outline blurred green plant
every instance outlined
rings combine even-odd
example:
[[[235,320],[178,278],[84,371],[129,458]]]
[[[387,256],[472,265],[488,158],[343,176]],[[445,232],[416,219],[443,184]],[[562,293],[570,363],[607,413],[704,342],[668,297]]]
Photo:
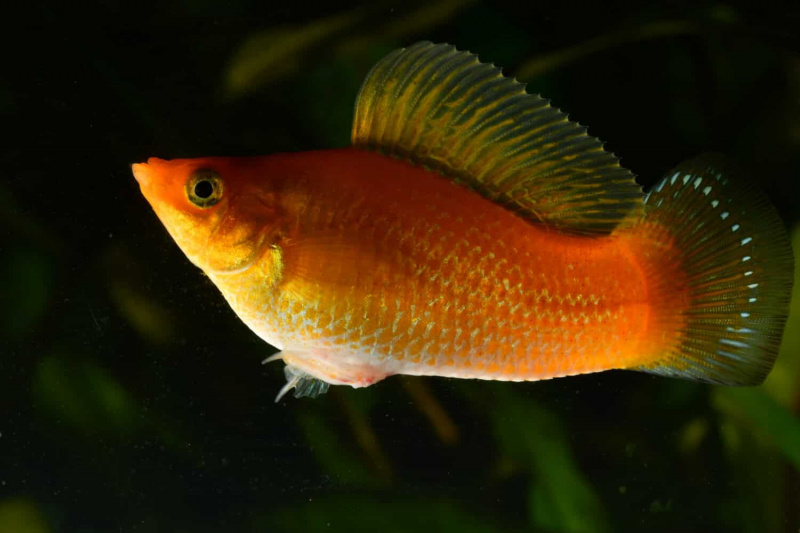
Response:
[[[227,98],[238,98],[297,73],[301,67],[307,69],[311,63],[306,57],[315,51],[320,52],[333,50],[333,55],[343,56],[362,55],[377,41],[385,43],[421,32],[446,20],[471,3],[473,0],[445,0],[437,2],[421,3],[412,9],[406,8],[387,22],[376,28],[367,20],[375,20],[375,13],[384,10],[394,11],[393,7],[378,4],[370,7],[358,7],[342,13],[311,21],[305,24],[270,28],[255,34],[246,39],[230,60],[224,76],[223,93]],[[327,91],[332,87],[319,85],[317,91]]]
[[[34,402],[42,407],[53,417],[64,421],[69,425],[87,435],[102,434],[122,436],[131,435],[142,426],[142,417],[133,399],[119,382],[112,377],[108,372],[93,362],[77,359],[67,351],[59,350],[48,356],[42,357],[38,362],[33,381],[33,394]]]
[[[714,395],[714,406],[735,421],[746,431],[753,432],[766,439],[766,443],[775,447],[782,452],[784,457],[793,464],[796,470],[800,473],[800,420],[790,411],[781,405],[759,388],[719,388]],[[730,445],[735,446],[735,441],[731,440]]]
[[[305,410],[297,414],[296,421],[305,436],[307,442],[322,468],[338,482],[354,486],[372,486],[380,484],[380,479],[370,470],[363,457],[359,456],[353,449],[344,442],[342,432],[333,427],[326,417],[313,410]]]
[[[621,46],[654,39],[709,33],[713,29],[723,28],[740,22],[741,18],[731,6],[719,4],[707,10],[701,20],[687,19],[659,20],[602,34],[562,49],[546,53],[539,54],[520,65],[516,73],[518,77],[526,79],[538,76],[563,67],[597,53]]]
[[[304,63],[302,56],[312,48],[318,46],[333,35],[353,27],[364,19],[366,14],[366,8],[357,8],[348,12],[312,21],[303,25],[272,28],[247,38],[232,59],[225,77],[225,94],[230,97],[237,97],[252,91],[259,86],[294,74]]]
[[[562,424],[557,417],[535,402],[518,397],[508,388],[494,388],[496,396],[493,406],[495,433],[501,453],[522,465],[530,477],[528,500],[528,511],[531,525],[540,530],[570,533],[596,533],[608,531],[607,518],[600,498],[582,472],[571,451],[571,446]]]
[[[458,428],[452,418],[435,396],[424,378],[405,376],[400,376],[401,383],[404,389],[414,401],[414,406],[422,412],[430,422],[432,428],[441,442],[448,445],[454,445],[458,443],[460,437]]]
[[[50,528],[44,515],[36,504],[32,500],[21,498],[14,498],[0,501],[0,532],[7,533],[49,533]]]
[[[701,30],[700,26],[692,21],[680,20],[670,20],[651,23],[613,33],[607,33],[566,48],[547,53],[539,54],[520,65],[515,74],[520,78],[527,79],[542,75],[558,68],[562,68],[571,63],[583,59],[588,56],[615,47],[643,40],[697,33]]]
[[[153,343],[162,344],[173,338],[175,334],[175,327],[164,306],[148,291],[144,289],[142,281],[144,269],[125,244],[119,243],[105,249],[99,260],[106,278],[110,299],[115,305],[118,311],[142,337]]]
[[[283,506],[269,517],[260,519],[254,529],[258,531],[271,530],[307,533],[322,532],[373,533],[377,531],[400,533],[438,532],[471,533],[491,533],[499,530],[489,522],[455,502],[435,495],[410,497],[379,493],[373,496],[358,495],[338,496],[327,496],[312,498],[300,505]]]
[[[2,329],[7,335],[16,337],[31,332],[37,322],[45,313],[51,293],[53,273],[49,258],[38,249],[20,246],[5,252],[5,271],[0,276],[0,282],[4,286],[3,318]]]

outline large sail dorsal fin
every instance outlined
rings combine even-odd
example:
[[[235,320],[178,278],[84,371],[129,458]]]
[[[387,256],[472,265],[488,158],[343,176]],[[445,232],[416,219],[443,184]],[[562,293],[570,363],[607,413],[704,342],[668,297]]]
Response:
[[[503,76],[499,67],[479,62],[477,56],[449,45],[421,42],[390,54],[375,65],[367,77],[357,98],[351,143],[356,147],[399,157],[435,170],[527,219],[567,233],[593,235],[608,234],[624,221],[638,219],[643,212],[643,194],[633,175],[620,166],[617,157],[604,150],[599,140],[586,134],[586,128],[568,120],[567,116],[539,96],[527,94],[522,83]]]

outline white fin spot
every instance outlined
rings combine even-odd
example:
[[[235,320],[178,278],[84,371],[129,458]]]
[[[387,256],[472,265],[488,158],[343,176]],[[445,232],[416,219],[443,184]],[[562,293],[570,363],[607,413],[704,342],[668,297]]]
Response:
[[[751,260],[751,256],[745,256],[742,258],[742,262],[746,262],[750,260]]]
[[[728,326],[727,328],[726,326],[726,331],[733,333],[747,334],[751,334],[756,333],[756,331],[752,329],[746,327],[740,328],[735,328]]]
[[[754,298],[749,298],[748,302],[750,303],[754,303],[757,302],[757,298],[753,297]]]
[[[741,356],[728,352],[721,350],[717,350],[717,354],[721,356],[733,359],[740,361],[744,361],[744,360]]]
[[[712,207],[714,208],[718,207],[719,203],[719,201],[717,200],[712,200],[711,203]]]
[[[749,285],[748,284],[748,288],[753,289],[757,288],[759,284],[758,283],[754,283]]]
[[[750,346],[747,344],[739,341],[728,339],[719,339],[719,343],[733,346],[739,348],[747,348]]]
[[[722,214],[720,216],[722,220],[724,220],[729,216],[729,212],[725,211],[727,212],[720,213]]]
[[[746,271],[744,274],[745,277],[749,276],[753,274],[753,271]]]
[[[734,233],[740,229],[740,225],[738,224],[734,224],[731,228]]]
[[[670,179],[670,184],[673,185],[676,181],[679,176],[679,172],[676,172]]]
[[[712,187],[710,186],[706,186],[703,190],[704,195],[708,196],[707,195],[712,191]],[[715,205],[714,207],[716,207]]]
[[[744,312],[740,313],[740,314],[742,318],[748,318],[750,317],[750,313]]]
[[[699,177],[695,179],[693,183],[695,189],[698,189],[700,185],[702,182],[702,177]]]
[[[688,183],[692,176],[688,174],[685,174],[683,178],[683,184],[685,185]]]
[[[752,237],[747,237],[741,241],[741,245],[743,246],[751,242],[752,241]]]

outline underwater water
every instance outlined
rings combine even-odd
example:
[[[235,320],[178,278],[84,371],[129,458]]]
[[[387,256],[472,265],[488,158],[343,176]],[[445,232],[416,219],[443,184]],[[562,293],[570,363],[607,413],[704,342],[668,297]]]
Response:
[[[740,2],[496,2],[392,2],[283,5],[274,9],[259,1],[211,1],[168,4],[85,3],[69,12],[55,2],[4,14],[0,117],[6,139],[0,147],[0,533],[97,532],[533,531],[587,533],[621,531],[784,533],[800,531],[800,290],[797,286],[777,365],[761,387],[729,388],[620,371],[528,383],[395,376],[365,389],[335,387],[319,398],[272,400],[285,381],[280,363],[260,365],[274,351],[236,317],[209,279],[189,263],[156,218],[131,174],[130,164],[148,158],[256,155],[347,146],[357,89],[373,64],[389,52],[420,40],[451,43],[503,68],[603,140],[648,187],[677,163],[702,152],[726,153],[768,194],[791,232],[796,258],[800,245],[800,10]]]

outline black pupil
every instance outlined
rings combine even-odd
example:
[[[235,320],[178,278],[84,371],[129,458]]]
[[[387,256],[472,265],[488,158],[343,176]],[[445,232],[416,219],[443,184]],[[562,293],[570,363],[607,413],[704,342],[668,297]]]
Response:
[[[194,192],[197,197],[202,199],[206,199],[210,198],[213,193],[214,188],[212,183],[207,180],[198,181],[195,185]]]

